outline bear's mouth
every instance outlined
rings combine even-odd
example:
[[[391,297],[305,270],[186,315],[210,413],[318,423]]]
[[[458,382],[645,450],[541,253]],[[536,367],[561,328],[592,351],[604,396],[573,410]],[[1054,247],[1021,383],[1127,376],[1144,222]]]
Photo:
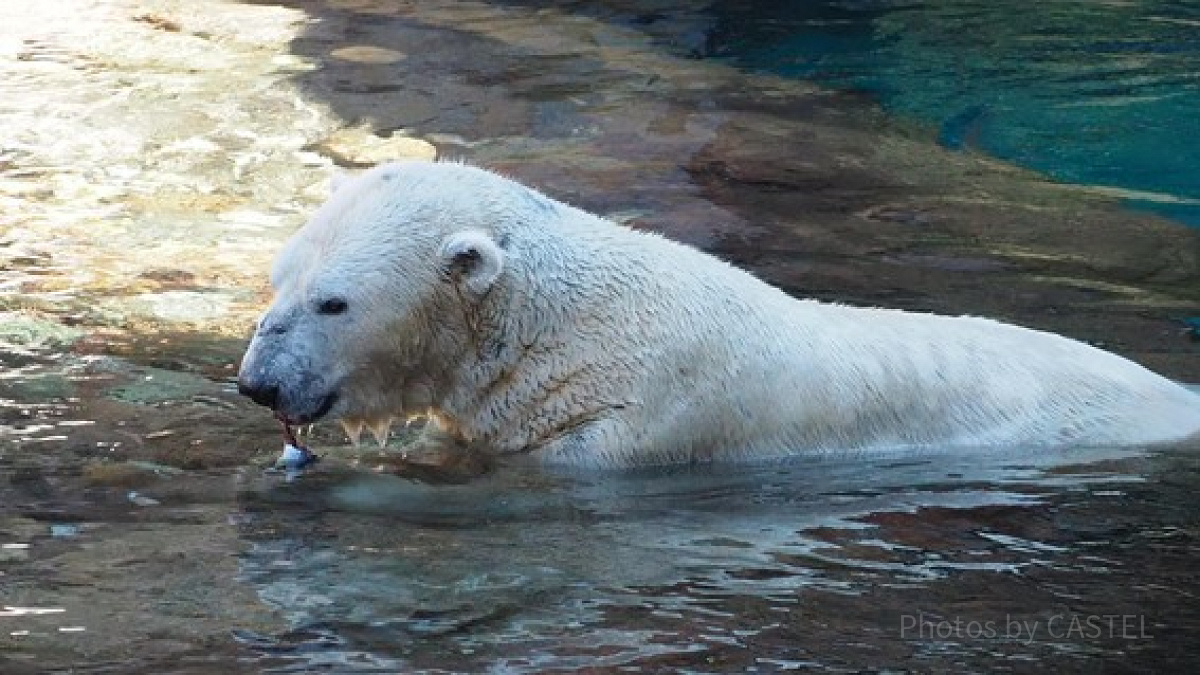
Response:
[[[300,426],[314,423],[318,421],[328,414],[338,399],[338,395],[335,391],[323,397],[314,411],[292,416],[278,408],[273,408],[276,419],[286,426]]]

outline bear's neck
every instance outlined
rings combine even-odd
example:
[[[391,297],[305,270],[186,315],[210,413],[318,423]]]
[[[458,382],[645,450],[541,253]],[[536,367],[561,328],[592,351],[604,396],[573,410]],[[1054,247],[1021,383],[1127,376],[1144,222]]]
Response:
[[[446,344],[455,344],[455,354],[438,359],[446,371],[435,379],[443,384],[431,408],[452,423],[465,441],[499,453],[527,452],[593,412],[588,406],[598,405],[615,386],[616,372],[605,372],[580,355],[581,327],[595,323],[596,317],[580,316],[580,308],[603,308],[587,295],[600,285],[583,283],[581,269],[550,271],[545,263],[539,263],[536,279],[519,279],[525,271],[517,264],[508,270],[519,282],[493,288],[483,300],[468,310],[449,310],[457,320],[442,324],[455,334]]]

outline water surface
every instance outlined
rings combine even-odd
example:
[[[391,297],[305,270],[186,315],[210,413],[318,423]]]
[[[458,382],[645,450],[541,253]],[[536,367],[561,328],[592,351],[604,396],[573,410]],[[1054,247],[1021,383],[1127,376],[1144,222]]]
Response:
[[[229,618],[241,666],[269,672],[557,672],[590,667],[605,671],[774,672],[798,668],[832,671],[898,665],[925,670],[1086,670],[1104,666],[1163,672],[1188,660],[1181,648],[1200,625],[1200,612],[1193,601],[1195,530],[1187,500],[1200,482],[1200,461],[1194,448],[1162,455],[1095,451],[1047,460],[1017,451],[998,456],[825,460],[729,468],[576,475],[507,469],[468,486],[434,486],[337,469],[288,483],[267,475],[240,481],[235,501],[225,505],[244,545],[235,579],[284,620],[286,627],[268,632]],[[162,527],[196,508],[167,503],[156,519]],[[70,606],[65,615],[24,620],[21,625],[72,625]],[[124,662],[119,673],[161,668],[148,656]],[[192,663],[229,663],[220,657],[192,655]],[[93,540],[98,534],[81,534],[78,546]]]
[[[960,0],[925,2],[875,0],[849,2],[837,1],[795,3],[717,3],[718,26],[709,34],[705,50],[743,66],[872,93],[895,113],[939,125],[941,142],[949,147],[974,149],[1042,171],[1062,181],[1146,192],[1137,202],[1193,225],[1200,225],[1200,126],[1194,111],[1200,108],[1200,5],[1176,0],[1137,0],[1130,2],[1078,2],[1071,0],[1036,2]]]

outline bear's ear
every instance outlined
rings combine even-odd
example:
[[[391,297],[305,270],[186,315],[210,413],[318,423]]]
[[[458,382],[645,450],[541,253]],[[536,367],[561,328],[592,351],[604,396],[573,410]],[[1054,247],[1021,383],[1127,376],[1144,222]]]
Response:
[[[451,281],[464,284],[468,290],[477,295],[485,294],[502,272],[504,260],[504,252],[496,242],[486,233],[476,230],[465,230],[448,236],[443,242],[440,252],[443,269]]]

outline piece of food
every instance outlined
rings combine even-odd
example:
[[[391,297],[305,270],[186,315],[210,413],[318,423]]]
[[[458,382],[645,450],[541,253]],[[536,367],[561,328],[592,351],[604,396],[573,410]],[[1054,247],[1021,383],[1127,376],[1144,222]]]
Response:
[[[319,461],[320,457],[301,444],[298,440],[290,424],[284,419],[279,419],[283,429],[284,441],[284,449],[274,465],[276,469],[292,472],[301,471]]]

